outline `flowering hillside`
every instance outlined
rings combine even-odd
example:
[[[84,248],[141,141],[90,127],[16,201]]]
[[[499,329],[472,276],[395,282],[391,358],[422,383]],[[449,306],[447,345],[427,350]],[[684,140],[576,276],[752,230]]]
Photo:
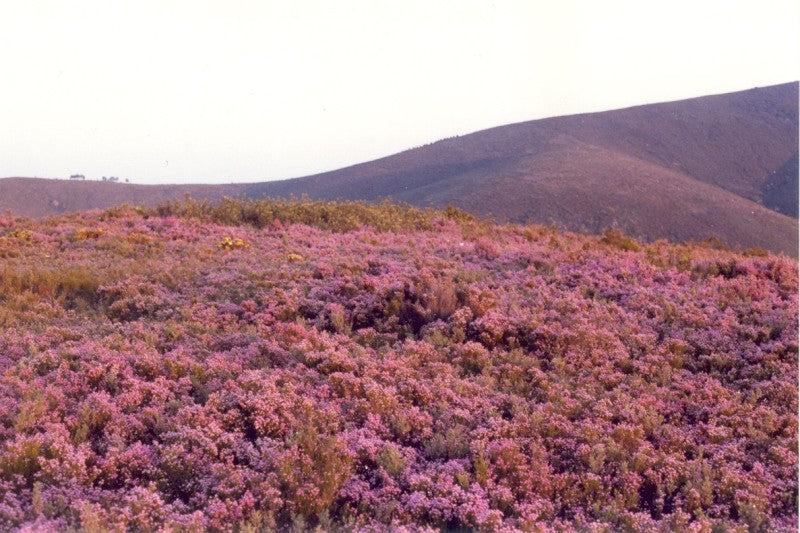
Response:
[[[215,208],[189,201],[152,210],[122,208],[42,220],[0,217],[0,529],[183,530],[385,529],[390,525],[415,530],[698,530],[797,530],[798,284],[796,261],[755,251],[739,255],[708,245],[639,244],[613,231],[600,238],[561,233],[543,227],[489,226],[453,209],[441,213],[387,205],[228,201]]]

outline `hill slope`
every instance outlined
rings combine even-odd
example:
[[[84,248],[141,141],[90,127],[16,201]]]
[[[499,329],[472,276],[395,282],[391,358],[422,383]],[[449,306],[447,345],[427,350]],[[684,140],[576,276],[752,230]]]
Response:
[[[323,174],[254,186],[252,194],[288,195],[306,194],[318,198],[378,199],[387,196],[417,205],[453,205],[503,221],[547,223],[571,230],[597,232],[612,225],[643,238],[702,239],[715,235],[732,244],[762,247],[797,255],[797,220],[774,212],[774,175],[798,152],[797,112],[798,83],[794,83],[740,92],[606,112],[539,120],[495,128],[439,142],[374,161]],[[797,173],[782,172],[781,192],[797,193]]]
[[[703,240],[713,235],[737,247],[757,246],[797,256],[797,216],[798,82],[739,92],[604,112],[546,119],[504,126],[445,140],[358,165],[303,178],[253,184],[209,186],[141,186],[122,184],[0,181],[0,208],[35,216],[117,204],[123,202],[146,203],[183,196],[187,192],[198,198],[217,199],[224,195],[271,196],[308,195],[313,198],[378,200],[388,197],[420,206],[455,206],[502,221],[544,223],[571,230],[597,233],[610,226],[644,239]]]
[[[384,158],[339,170],[299,179],[265,184],[278,190],[310,189],[310,183],[322,194],[338,193],[343,188],[362,197],[381,193],[382,188],[373,186],[367,181],[384,176],[381,183],[394,182],[396,190],[412,190],[430,173],[430,181],[475,171],[489,177],[501,162],[519,158],[534,159],[545,155],[553,148],[571,142],[588,144],[637,158],[716,186],[753,201],[760,203],[768,176],[782,165],[798,150],[798,82],[673,102],[646,105],[612,111],[551,118],[503,126],[441,141]]]

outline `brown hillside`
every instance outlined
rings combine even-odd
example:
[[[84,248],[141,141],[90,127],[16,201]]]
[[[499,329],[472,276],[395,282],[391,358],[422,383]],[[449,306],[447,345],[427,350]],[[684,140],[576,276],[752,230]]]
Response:
[[[740,92],[598,113],[553,118],[504,126],[445,140],[370,162],[314,176],[252,186],[250,194],[288,195],[304,194],[323,199],[339,198],[377,200],[388,196],[417,205],[453,205],[503,221],[547,223],[574,230],[596,232],[612,226],[648,239],[705,239],[712,234],[736,246],[759,246],[797,256],[797,220],[775,212],[795,213],[776,204],[769,192],[777,188],[775,175],[798,150],[798,83],[792,83]],[[780,198],[797,191],[797,174],[781,171]]]
[[[449,139],[373,161],[309,177],[264,184],[265,189],[292,192],[301,189],[309,193],[324,194],[348,192],[366,198],[379,189],[404,189],[429,180],[483,169],[488,175],[502,161],[524,155],[536,155],[547,151],[553,138],[560,135],[638,158],[717,186],[754,201],[761,202],[763,188],[770,174],[783,165],[798,149],[798,82],[739,92],[597,113],[558,117],[503,126]],[[366,182],[382,177],[380,188]]]

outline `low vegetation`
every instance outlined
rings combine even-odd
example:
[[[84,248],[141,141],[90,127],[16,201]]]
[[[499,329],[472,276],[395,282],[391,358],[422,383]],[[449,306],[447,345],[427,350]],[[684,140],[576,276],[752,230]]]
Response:
[[[789,531],[797,529],[798,293],[797,261],[756,250],[741,255],[712,244],[641,243],[615,231],[593,238],[536,226],[493,226],[453,209],[440,212],[387,204],[226,200],[216,205],[188,200],[150,209],[127,207],[40,220],[0,216],[0,529],[42,530],[384,530],[388,528],[547,531]]]
[[[205,220],[227,225],[238,225],[247,224],[262,228],[278,224],[301,224],[338,232],[351,231],[366,225],[378,231],[432,230],[434,219],[443,218],[465,222],[475,222],[475,217],[451,206],[440,212],[429,209],[423,209],[387,201],[378,204],[356,201],[315,201],[304,197],[286,200],[267,198],[261,200],[225,198],[216,204],[206,201],[199,201],[188,197],[182,201],[167,202],[147,212],[160,216],[175,216]]]

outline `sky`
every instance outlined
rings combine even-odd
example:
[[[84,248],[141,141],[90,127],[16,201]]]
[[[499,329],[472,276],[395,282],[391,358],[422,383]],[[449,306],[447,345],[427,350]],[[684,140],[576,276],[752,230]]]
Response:
[[[514,122],[741,90],[800,79],[800,3],[795,0],[722,1],[674,0],[668,2],[615,0],[483,1],[455,0],[354,1],[178,0],[31,0],[3,3],[0,14],[0,176],[66,177],[78,172],[91,179],[114,175],[135,183],[242,182],[290,178],[335,169],[449,137]]]

